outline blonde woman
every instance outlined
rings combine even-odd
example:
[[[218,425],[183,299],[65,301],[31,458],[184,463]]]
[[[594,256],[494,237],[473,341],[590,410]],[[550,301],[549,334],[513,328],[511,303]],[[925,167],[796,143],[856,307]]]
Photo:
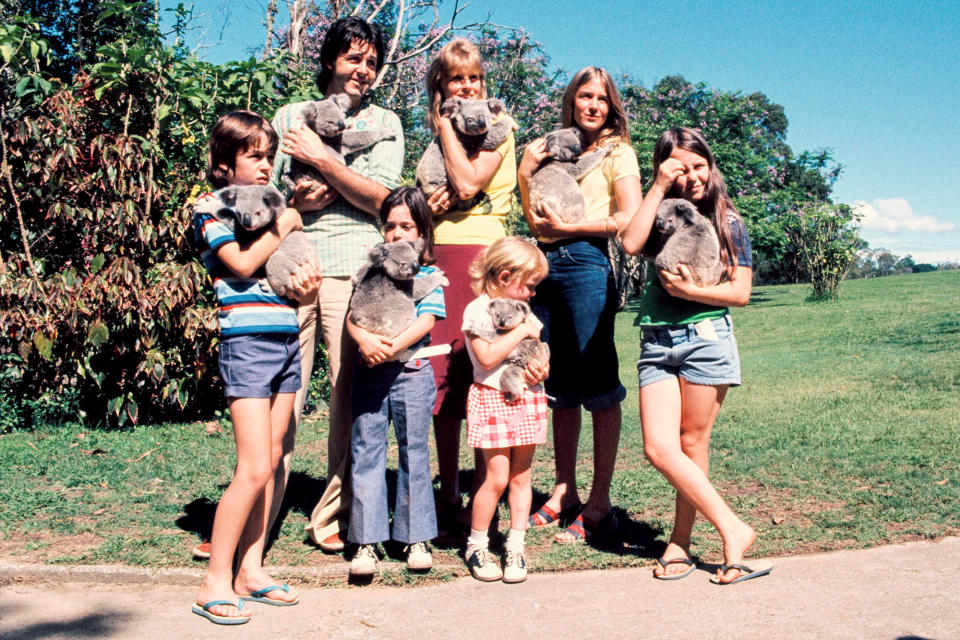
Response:
[[[539,285],[531,306],[544,325],[543,339],[551,346],[550,377],[546,380],[547,394],[552,398],[556,477],[554,490],[544,506],[530,517],[530,527],[559,523],[566,528],[554,537],[558,543],[582,542],[592,535],[617,533],[618,525],[609,496],[621,426],[621,403],[627,394],[618,376],[618,361],[614,340],[614,319],[618,302],[607,248],[608,240],[624,230],[643,199],[637,158],[629,142],[628,122],[616,87],[608,71],[590,66],[576,73],[565,90],[562,105],[562,126],[580,128],[585,153],[610,143],[617,145],[599,166],[583,177],[578,186],[585,199],[587,215],[580,223],[564,223],[548,205],[532,206],[529,196],[529,178],[547,156],[543,139],[532,142],[525,150],[518,176],[524,214],[549,262],[549,276]],[[581,505],[576,482],[576,457],[581,425],[581,406],[591,412],[593,428],[594,470],[592,487],[587,502]]]
[[[428,123],[437,136],[442,147],[449,185],[432,195],[428,203],[435,216],[435,257],[437,266],[449,276],[450,284],[445,290],[448,317],[437,322],[432,334],[435,344],[451,343],[452,351],[448,356],[434,358],[433,363],[437,385],[437,399],[434,409],[434,422],[440,480],[438,507],[438,524],[441,534],[454,535],[465,532],[463,517],[457,522],[461,509],[458,469],[461,424],[465,417],[467,392],[472,381],[472,371],[461,330],[463,310],[474,297],[467,274],[469,266],[483,249],[506,235],[505,224],[516,183],[515,141],[512,134],[496,149],[467,156],[456,135],[449,117],[440,114],[440,106],[445,100],[456,97],[467,100],[486,99],[485,73],[479,50],[469,39],[455,39],[442,48],[428,71],[426,89],[430,99]],[[478,472],[473,487],[480,485],[482,465],[475,465]]]

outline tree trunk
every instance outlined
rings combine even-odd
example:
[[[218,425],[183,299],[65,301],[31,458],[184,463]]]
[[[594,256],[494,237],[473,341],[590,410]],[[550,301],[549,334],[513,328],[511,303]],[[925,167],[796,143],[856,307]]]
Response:
[[[265,45],[262,57],[263,60],[269,58],[271,54],[274,23],[278,9],[277,4],[278,0],[270,0],[266,10],[265,22],[266,32]]]
[[[288,50],[295,60],[297,65],[301,63],[303,51],[303,38],[305,31],[305,20],[307,16],[307,5],[305,0],[295,0],[289,2],[290,20],[289,43]]]

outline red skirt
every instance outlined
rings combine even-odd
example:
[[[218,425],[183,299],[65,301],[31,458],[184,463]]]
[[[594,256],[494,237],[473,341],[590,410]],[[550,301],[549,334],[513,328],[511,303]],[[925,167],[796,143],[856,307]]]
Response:
[[[481,384],[473,383],[469,389],[467,404],[467,419],[468,445],[477,448],[489,449],[542,444],[546,441],[548,419],[546,393],[542,390],[536,392],[526,389],[522,397],[510,404],[506,401],[502,391]]]

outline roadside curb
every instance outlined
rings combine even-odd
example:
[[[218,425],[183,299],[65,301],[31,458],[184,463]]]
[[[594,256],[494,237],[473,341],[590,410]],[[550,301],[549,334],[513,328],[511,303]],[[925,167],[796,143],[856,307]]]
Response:
[[[72,566],[29,564],[0,565],[0,581],[13,580],[40,580],[59,583],[98,583],[189,586],[198,585],[207,571],[203,568],[172,568],[150,569],[116,565],[106,565]],[[268,572],[278,578],[314,583],[337,578],[347,581],[349,572],[349,563],[343,562],[323,567],[304,567],[282,566],[268,567]],[[405,562],[379,562],[381,573],[405,570]],[[432,571],[463,569],[463,564],[435,564]]]

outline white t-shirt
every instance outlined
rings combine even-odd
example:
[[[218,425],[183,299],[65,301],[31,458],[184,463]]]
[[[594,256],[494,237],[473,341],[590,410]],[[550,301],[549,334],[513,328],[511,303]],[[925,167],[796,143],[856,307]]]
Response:
[[[500,380],[507,360],[500,362],[491,369],[485,369],[479,362],[471,344],[470,338],[488,334],[495,331],[492,317],[488,310],[491,298],[486,294],[481,294],[478,298],[468,304],[464,310],[463,317],[462,330],[466,336],[466,348],[473,368],[474,382],[500,390]],[[538,327],[542,329],[543,324],[533,315]],[[531,388],[535,391],[540,390],[541,384]]]

